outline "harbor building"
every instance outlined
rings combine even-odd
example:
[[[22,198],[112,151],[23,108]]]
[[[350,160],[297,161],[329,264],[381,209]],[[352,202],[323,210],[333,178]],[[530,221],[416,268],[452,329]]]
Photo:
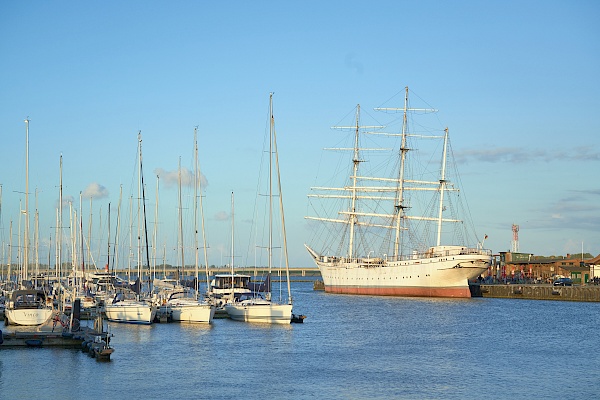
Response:
[[[577,284],[587,284],[598,283],[600,279],[600,255],[587,257],[580,255],[571,255],[551,257],[537,256],[531,253],[509,252],[500,252],[494,255],[494,261],[487,274],[487,279],[499,282],[544,283],[550,283],[559,277],[569,277]]]

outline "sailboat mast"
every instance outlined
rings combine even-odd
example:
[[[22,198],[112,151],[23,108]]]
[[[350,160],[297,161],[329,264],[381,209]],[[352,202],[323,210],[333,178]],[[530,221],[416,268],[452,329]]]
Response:
[[[350,220],[349,225],[350,229],[348,254],[349,258],[354,258],[354,244],[355,228],[357,220],[356,212],[357,194],[357,185],[358,167],[360,162],[359,157],[359,140],[360,118],[360,104],[358,104],[356,110],[356,117],[355,138],[353,162],[352,188],[351,197],[351,209],[349,215]]]
[[[5,244],[3,240],[2,245],[2,258],[0,262],[0,280],[4,279],[3,275],[4,269],[5,249]],[[2,184],[0,184],[0,226],[2,226]],[[48,265],[50,266],[50,262]]]
[[[10,283],[12,271],[11,272],[12,264],[12,257],[13,247],[12,243],[13,231],[13,222],[11,218],[10,222],[9,233],[9,249],[7,265],[7,281]]]
[[[273,110],[272,101],[273,93],[270,93],[269,106],[270,131],[269,136],[269,203],[269,238],[268,255],[268,259],[269,275],[272,271],[272,259],[273,237],[272,233],[273,229],[273,223],[272,219],[273,209],[272,176],[272,170],[273,148],[272,149],[273,141],[273,126],[274,122],[273,117]],[[271,288],[269,287],[267,292],[270,297]]]
[[[234,193],[232,190],[231,197],[231,298],[233,301],[234,297]]]
[[[141,282],[141,225],[140,221],[141,195],[141,186],[142,162],[141,158],[142,150],[142,145],[141,132],[138,132],[139,161],[138,172],[138,197],[137,201],[138,205],[137,210],[137,219],[138,223],[137,228],[137,261],[138,277]]]
[[[3,240],[2,245],[2,258],[0,262],[0,280],[4,279],[3,275],[4,269],[5,249],[5,244]],[[2,184],[0,184],[0,226],[2,226]],[[50,262],[48,265],[50,266]]]
[[[87,249],[88,259],[92,261],[91,249],[92,237],[93,215],[93,198],[94,197],[90,196],[90,202],[88,229],[88,238]],[[100,227],[99,231],[101,231],[101,220],[100,218]],[[100,208],[100,213],[99,213],[101,219],[101,208],[100,206]],[[81,209],[81,212],[83,212],[83,209]]]
[[[18,224],[18,230],[17,228],[18,233],[17,244],[18,242],[17,251],[17,265],[18,271],[14,272],[17,280],[17,284],[20,288],[20,283],[22,280],[22,275],[23,271],[22,264],[23,259],[21,241],[22,235],[21,237],[22,213],[19,215]],[[19,199],[19,210],[22,210],[22,201],[23,200]]]
[[[129,245],[128,268],[128,281],[131,281],[131,266],[133,254],[133,224],[134,220],[133,215],[133,195],[130,195],[129,208],[130,221],[129,226]],[[139,250],[138,253],[138,263],[139,265]]]
[[[436,246],[440,246],[441,242],[442,228],[442,223],[443,221],[442,216],[444,200],[444,196],[446,189],[446,176],[445,178],[446,170],[447,153],[448,135],[448,128],[445,128],[444,144],[441,173],[439,189],[440,193],[439,204],[438,216],[437,231],[437,237]]]
[[[198,298],[199,284],[198,277],[199,279],[198,262],[199,251],[198,246],[198,228],[197,224],[198,202],[198,162],[197,139],[197,127],[195,127],[194,132],[194,239],[195,261],[195,295],[196,299]]]
[[[28,270],[27,272],[29,262],[28,258],[29,234],[29,214],[28,210],[29,182],[29,122],[28,118],[25,119],[26,129],[26,173],[25,196],[25,211],[24,209],[25,217],[24,244],[23,267],[23,280],[27,280],[28,276]]]
[[[57,229],[57,274],[59,278],[62,276],[62,228],[63,221],[62,212],[63,201],[62,196],[62,187],[63,189],[62,180],[62,175],[63,161],[62,154],[60,156],[60,164],[59,170],[60,174],[59,181],[59,197]]]
[[[71,252],[71,268],[74,273],[77,269],[76,246],[75,244],[76,234],[73,230],[77,228],[73,221],[74,220],[73,216],[72,201],[69,201],[69,220]],[[77,280],[77,276],[75,274],[75,284]],[[76,222],[76,217],[75,220]]]
[[[120,223],[120,219],[122,199],[122,185],[120,185],[120,191],[118,207],[117,212],[117,221],[115,238],[114,253],[112,268],[112,272],[114,272],[115,266],[119,265],[118,261],[119,257],[119,241]]]
[[[178,192],[179,214],[179,239],[180,251],[182,271],[183,271],[185,267],[184,256],[183,230],[182,215],[182,188],[181,165],[181,157],[179,158],[178,173],[178,186],[179,190]]]
[[[83,217],[82,200],[82,193],[80,190],[80,215],[79,213],[80,236],[81,244],[80,242],[81,254],[81,259],[82,267],[81,269],[82,273],[82,277],[81,284],[83,284],[83,280],[85,276],[85,267],[84,246],[83,225],[83,220],[82,215]]]
[[[292,304],[291,287],[289,272],[289,260],[287,246],[287,241],[285,223],[283,201],[282,196],[281,179],[279,166],[277,145],[276,136],[276,132],[274,126],[274,119],[272,116],[271,120],[273,128],[272,130],[273,134],[274,155],[275,159],[275,165],[277,173],[277,179],[281,219],[283,242],[284,257],[285,261],[286,273],[286,277],[288,296],[288,304]]]
[[[36,187],[35,194],[35,203],[34,226],[34,236],[35,258],[35,273],[36,279],[35,277],[34,287],[38,288],[38,284],[37,280],[39,275],[39,223],[38,200],[38,190]]]
[[[145,191],[143,175],[142,153],[141,138],[141,130],[139,134],[140,146],[140,172],[141,178],[142,198],[144,230],[145,246],[146,259],[148,264],[148,269],[150,269],[149,248],[147,229],[146,213],[145,196]],[[153,282],[149,281],[149,291],[152,291],[152,283]],[[148,277],[150,277],[150,271],[148,271]]]
[[[109,268],[110,262],[110,208],[111,204],[109,201],[108,208],[108,215],[107,230],[108,234],[107,243],[107,262],[105,270],[106,270],[107,273]]]
[[[207,285],[207,291],[210,286],[210,282],[208,264],[208,260],[206,240],[204,221],[203,204],[201,189],[201,174],[198,159],[197,131],[197,127],[196,126],[194,131],[195,143],[195,154],[196,162],[195,166],[197,170],[196,173],[196,180],[198,183],[200,191],[197,195],[199,196],[199,204],[200,210],[201,224],[203,243],[203,247],[205,266],[206,281]]]
[[[153,263],[152,261],[153,269],[154,278],[156,274],[156,261],[157,257],[156,253],[157,249],[157,236],[158,222],[159,200],[159,175],[157,175],[156,186],[156,194],[155,219],[153,235]]]

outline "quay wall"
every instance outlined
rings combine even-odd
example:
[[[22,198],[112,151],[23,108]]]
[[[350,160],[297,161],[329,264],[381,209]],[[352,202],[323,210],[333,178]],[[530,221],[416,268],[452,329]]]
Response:
[[[542,300],[578,301],[589,302],[600,302],[600,286],[596,285],[582,286],[556,286],[540,284],[511,284],[507,285],[501,284],[491,284],[493,285],[480,284],[480,297],[499,298]],[[471,289],[474,297],[478,294]]]

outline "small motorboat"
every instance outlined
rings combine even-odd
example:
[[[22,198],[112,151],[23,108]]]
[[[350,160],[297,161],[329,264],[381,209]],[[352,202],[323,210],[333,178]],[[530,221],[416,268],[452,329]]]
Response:
[[[292,314],[291,323],[303,323],[303,322],[306,317],[305,315],[300,315]]]

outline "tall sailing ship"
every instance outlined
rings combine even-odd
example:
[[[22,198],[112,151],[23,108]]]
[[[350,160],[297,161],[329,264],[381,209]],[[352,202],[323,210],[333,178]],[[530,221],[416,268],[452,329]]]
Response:
[[[352,131],[353,144],[345,148],[328,149],[351,153],[350,174],[338,174],[347,176],[346,184],[336,187],[313,187],[309,199],[310,207],[315,215],[304,218],[317,221],[313,241],[320,245],[305,245],[321,272],[326,292],[371,295],[443,297],[471,297],[468,281],[479,276],[491,265],[491,251],[483,248],[483,241],[477,241],[472,223],[459,217],[462,213],[468,214],[455,181],[452,180],[451,150],[447,128],[440,134],[426,134],[419,132],[426,126],[413,123],[413,116],[437,111],[429,108],[410,108],[409,103],[409,90],[406,86],[403,108],[379,108],[375,110],[386,112],[399,112],[402,116],[400,133],[386,133],[383,126],[360,126],[360,105],[356,108],[355,126],[343,127]],[[441,162],[433,164],[431,152],[417,148],[413,142],[424,138],[441,155]],[[384,139],[394,142],[392,147],[367,148],[362,145],[367,140]],[[368,161],[364,155],[373,155]],[[418,156],[426,156],[425,160],[420,160]],[[364,172],[369,166],[371,173]]]

